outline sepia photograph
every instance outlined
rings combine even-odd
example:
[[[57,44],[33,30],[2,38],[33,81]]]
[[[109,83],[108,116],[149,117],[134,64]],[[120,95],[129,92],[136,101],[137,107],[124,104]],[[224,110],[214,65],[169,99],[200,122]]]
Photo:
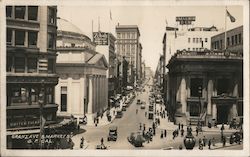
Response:
[[[208,1],[187,3],[187,1],[145,1],[130,2],[118,1],[101,1],[94,3],[76,1],[74,5],[65,0],[60,3],[56,2],[40,3],[18,3],[0,2],[3,9],[1,17],[1,38],[1,62],[1,127],[1,147],[3,156],[23,156],[38,155],[35,151],[41,152],[40,156],[48,156],[58,153],[62,156],[97,156],[103,154],[113,156],[135,155],[140,156],[167,156],[173,152],[172,156],[191,156],[193,151],[194,156],[203,156],[211,153],[223,156],[223,152],[229,156],[249,156],[249,150],[249,24],[249,1]]]

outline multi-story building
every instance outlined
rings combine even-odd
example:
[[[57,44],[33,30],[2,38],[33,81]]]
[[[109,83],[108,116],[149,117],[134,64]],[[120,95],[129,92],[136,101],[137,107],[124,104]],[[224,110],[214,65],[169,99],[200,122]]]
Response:
[[[54,88],[58,81],[58,77],[55,72],[56,54],[57,18],[56,20],[57,12],[57,8],[53,6],[6,6],[6,22],[7,26],[6,31],[6,37],[7,53],[6,57],[7,63],[6,67],[7,83],[7,131],[12,131],[26,129],[35,129],[40,127],[40,119],[42,115],[46,121],[45,125],[57,122],[56,121],[56,114],[58,107],[54,100]],[[8,138],[8,148],[14,148],[25,147],[18,141],[14,141]]]
[[[151,78],[153,75],[153,73],[150,67],[145,67],[145,77],[147,78]]]
[[[142,51],[142,47],[140,43],[140,32],[138,26],[134,25],[119,25],[119,23],[116,27],[117,40],[116,44],[117,48],[117,54],[122,57],[125,56],[126,61],[129,63],[128,68],[129,66],[128,73],[128,82],[130,85],[134,85],[136,82],[136,81],[140,79],[141,75],[141,61]]]
[[[145,78],[145,70],[146,64],[145,66],[145,61],[143,61],[141,66],[142,70],[142,74],[141,77],[143,81]]]
[[[103,32],[93,32],[93,41],[96,45],[96,51],[104,55],[107,60],[109,66],[107,71],[108,85],[108,94],[109,98],[113,96],[117,93],[115,86],[116,85],[118,80],[117,79],[116,68],[117,64],[116,61],[115,44],[116,38],[112,35],[114,34]]]
[[[200,120],[206,124],[209,122],[215,122],[219,124],[231,122],[234,119],[242,122],[243,110],[243,54],[242,50],[243,48],[242,39],[238,38],[244,35],[238,30],[243,28],[239,27],[227,32],[229,39],[236,39],[236,34],[238,39],[237,44],[228,43],[228,51],[222,48],[226,46],[221,44],[222,49],[218,50],[212,49],[214,50],[194,51],[186,51],[188,50],[179,51],[172,57],[167,66],[169,70],[169,78],[168,85],[169,89],[168,94],[168,102],[171,109],[170,114],[175,120],[176,123],[196,123]],[[223,33],[212,37],[211,43],[213,47],[218,40],[223,43]]]
[[[55,95],[55,99],[59,106],[58,115],[73,115],[78,118],[87,116],[87,124],[93,124],[93,119],[104,111],[108,108],[108,80],[107,76],[108,64],[106,60],[104,55],[96,52],[95,48],[96,44],[92,42],[90,38],[83,33],[80,29],[71,23],[64,19],[60,18],[58,20],[57,54],[58,54],[56,65],[56,69],[59,76],[59,81],[56,87]]]

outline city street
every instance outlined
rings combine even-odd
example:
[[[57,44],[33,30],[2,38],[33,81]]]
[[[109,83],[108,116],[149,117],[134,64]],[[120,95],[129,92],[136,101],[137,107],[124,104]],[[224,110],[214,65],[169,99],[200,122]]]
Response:
[[[124,110],[122,118],[115,118],[112,123],[102,126],[80,126],[86,131],[73,137],[73,140],[75,144],[74,149],[80,149],[80,141],[81,137],[84,137],[85,143],[85,149],[95,149],[97,145],[101,145],[101,138],[105,139],[104,140],[104,145],[106,145],[108,149],[179,149],[180,144],[184,148],[183,140],[186,134],[186,126],[184,126],[185,133],[183,137],[179,136],[173,139],[172,131],[178,128],[177,124],[176,127],[172,122],[168,122],[166,118],[161,120],[161,124],[156,130],[156,134],[153,139],[150,143],[145,142],[142,147],[135,147],[130,143],[128,142],[127,138],[131,132],[136,132],[140,131],[139,129],[140,123],[146,125],[146,130],[148,130],[148,127],[152,127],[153,120],[149,120],[144,113],[148,111],[149,101],[150,86],[144,86],[145,92],[139,92],[133,102],[129,106],[125,112]],[[199,138],[203,138],[204,136],[209,139],[215,138],[215,143],[221,144],[220,139],[220,132],[218,128],[217,131],[211,130],[211,131],[207,128],[206,132],[201,133],[197,136],[195,136],[195,126],[192,126],[193,134],[196,139],[196,146],[198,150],[198,142]],[[118,126],[118,136],[117,141],[107,141],[108,134],[110,126]],[[138,99],[142,100],[146,102],[146,108],[141,110],[140,105],[136,104],[137,100]],[[167,138],[161,138],[160,136],[163,129],[167,128]],[[237,146],[226,148],[229,149],[242,149],[243,145],[242,144]],[[224,131],[224,135],[229,136],[233,130]],[[138,109],[138,113],[136,115],[136,109]],[[222,149],[217,146],[216,149]],[[152,84],[152,82],[149,83]]]

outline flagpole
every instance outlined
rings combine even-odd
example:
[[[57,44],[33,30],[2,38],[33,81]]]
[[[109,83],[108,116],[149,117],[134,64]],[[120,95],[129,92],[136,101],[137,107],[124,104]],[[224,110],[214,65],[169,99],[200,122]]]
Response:
[[[227,48],[227,5],[225,8],[225,46],[224,47],[226,51]]]

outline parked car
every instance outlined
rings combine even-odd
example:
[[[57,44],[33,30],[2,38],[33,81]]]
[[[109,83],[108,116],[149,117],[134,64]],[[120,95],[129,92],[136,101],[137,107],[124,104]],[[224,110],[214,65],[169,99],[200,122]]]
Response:
[[[123,115],[122,111],[117,111],[116,118],[122,118],[122,114]]]
[[[128,141],[133,145],[136,147],[142,147],[144,142],[145,142],[145,138],[143,136],[140,132],[132,132],[128,138],[127,136]]]
[[[109,132],[108,136],[107,141],[116,141],[117,139],[117,126],[112,126],[109,128]]]
[[[139,99],[137,99],[137,105],[141,105],[141,100]]]

